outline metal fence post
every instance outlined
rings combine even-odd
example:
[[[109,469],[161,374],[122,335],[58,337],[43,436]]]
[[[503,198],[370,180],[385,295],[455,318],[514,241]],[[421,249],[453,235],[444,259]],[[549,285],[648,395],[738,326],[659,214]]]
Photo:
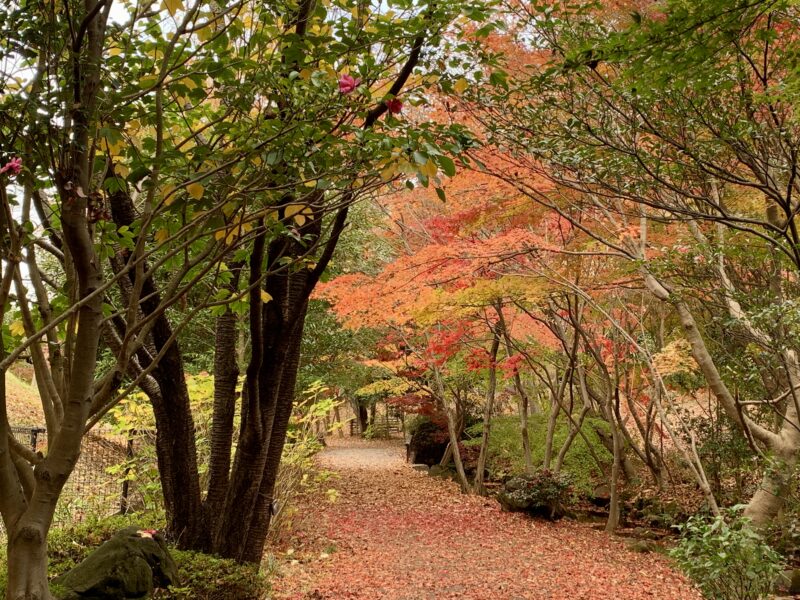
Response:
[[[41,428],[30,428],[30,444],[33,451],[36,452],[38,443],[38,435],[45,432],[45,429]]]

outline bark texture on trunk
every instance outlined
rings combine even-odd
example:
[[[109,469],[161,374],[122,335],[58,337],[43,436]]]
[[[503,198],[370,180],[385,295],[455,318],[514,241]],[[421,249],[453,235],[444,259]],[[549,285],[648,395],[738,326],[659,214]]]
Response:
[[[10,537],[7,544],[8,560],[8,581],[5,600],[51,600],[52,597],[49,590],[47,567],[47,552],[46,531],[35,528],[29,528],[18,531]]]

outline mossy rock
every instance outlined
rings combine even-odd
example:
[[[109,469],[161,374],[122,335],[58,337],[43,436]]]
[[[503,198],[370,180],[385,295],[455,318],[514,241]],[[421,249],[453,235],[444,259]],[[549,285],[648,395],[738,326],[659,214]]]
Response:
[[[119,531],[73,569],[55,579],[53,583],[62,591],[59,595],[61,600],[105,600],[109,599],[130,600],[148,598],[156,587],[165,587],[178,583],[178,567],[169,552],[162,535],[150,530],[142,530],[134,525]]]

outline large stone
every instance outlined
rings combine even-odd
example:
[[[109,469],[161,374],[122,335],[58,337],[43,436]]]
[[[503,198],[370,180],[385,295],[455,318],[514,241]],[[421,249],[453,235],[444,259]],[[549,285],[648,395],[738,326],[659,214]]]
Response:
[[[65,591],[59,596],[63,600],[131,600],[148,598],[156,587],[166,587],[178,582],[177,566],[170,555],[162,535],[150,530],[140,530],[136,525],[119,531],[72,570],[54,580],[55,584]]]
[[[503,489],[495,496],[503,509],[510,512],[525,512],[531,515],[553,520],[563,517],[566,513],[563,501],[566,497],[558,497],[562,495],[547,493],[540,487],[543,482],[542,478],[552,478],[554,477],[549,471],[529,476],[520,476],[511,478],[504,484]],[[544,483],[550,492],[556,492],[557,486],[555,478],[551,484]],[[567,492],[565,487],[562,491]]]
[[[658,546],[653,540],[647,540],[641,539],[639,540],[631,540],[627,543],[627,547],[630,551],[645,554],[654,552],[658,550]]]
[[[791,569],[782,572],[778,577],[775,583],[775,592],[781,594],[786,594],[793,597],[800,594],[800,569]]]

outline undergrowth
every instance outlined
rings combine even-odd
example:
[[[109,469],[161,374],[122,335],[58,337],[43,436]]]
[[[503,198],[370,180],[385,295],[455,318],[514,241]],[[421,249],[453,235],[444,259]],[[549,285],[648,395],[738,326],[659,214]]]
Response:
[[[488,467],[493,479],[501,479],[524,473],[525,463],[520,432],[518,416],[497,416],[492,421],[488,453]],[[594,481],[603,475],[591,454],[587,445],[582,436],[578,435],[566,455],[563,470],[572,475],[573,489],[579,493],[590,493],[594,487]],[[547,415],[530,415],[528,422],[528,429],[533,465],[537,466],[543,464],[547,427]],[[598,419],[586,418],[581,430],[588,440],[594,453],[605,463],[610,464],[612,457],[608,451],[602,444],[594,428],[608,426]],[[554,435],[553,454],[554,462],[561,446],[569,433],[568,425],[559,421]],[[484,423],[480,422],[468,428],[465,433],[471,438],[463,442],[465,446],[479,446]]]

